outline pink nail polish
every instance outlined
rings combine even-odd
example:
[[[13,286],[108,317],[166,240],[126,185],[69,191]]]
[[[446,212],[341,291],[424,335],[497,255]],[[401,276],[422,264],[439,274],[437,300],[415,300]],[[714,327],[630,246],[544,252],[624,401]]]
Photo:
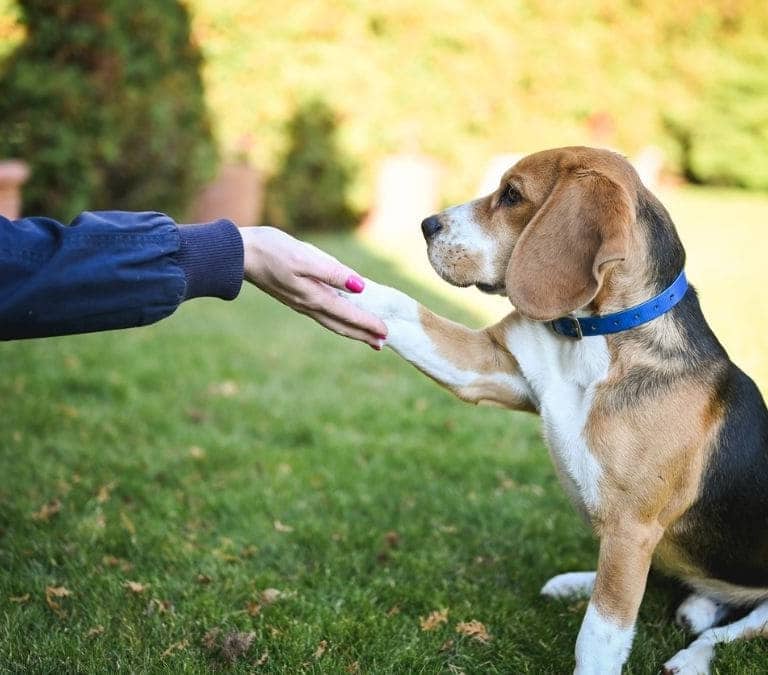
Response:
[[[364,290],[365,286],[363,279],[357,275],[353,274],[347,279],[345,283],[345,287],[350,291],[355,293],[359,293]]]
[[[386,340],[387,336],[385,335],[376,335],[377,339],[382,340]]]

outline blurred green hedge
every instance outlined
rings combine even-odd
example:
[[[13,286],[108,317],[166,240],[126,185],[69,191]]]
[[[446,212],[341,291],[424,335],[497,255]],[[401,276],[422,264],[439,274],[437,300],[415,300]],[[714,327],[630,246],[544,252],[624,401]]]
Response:
[[[183,4],[174,0],[138,3],[127,0],[83,0],[75,3],[55,0],[23,0],[17,3],[27,36],[0,66],[0,156],[22,158],[32,165],[32,177],[24,192],[24,211],[67,219],[84,209],[162,210],[180,217],[198,186],[213,172],[216,155],[206,110],[200,73],[201,55],[190,39],[190,18]]]

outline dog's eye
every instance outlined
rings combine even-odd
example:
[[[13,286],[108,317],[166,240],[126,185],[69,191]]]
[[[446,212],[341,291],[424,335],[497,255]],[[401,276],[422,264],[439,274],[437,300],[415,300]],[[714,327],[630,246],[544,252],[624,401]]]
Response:
[[[506,206],[508,207],[516,205],[522,201],[522,195],[514,186],[508,185],[505,189],[499,201],[502,206]]]

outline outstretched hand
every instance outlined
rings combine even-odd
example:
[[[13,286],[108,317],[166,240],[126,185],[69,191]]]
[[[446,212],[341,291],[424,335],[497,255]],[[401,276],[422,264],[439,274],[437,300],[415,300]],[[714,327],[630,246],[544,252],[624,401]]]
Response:
[[[289,307],[312,318],[323,326],[340,335],[367,343],[378,350],[387,334],[386,325],[375,316],[355,306],[337,293],[335,289],[356,293],[362,292],[364,285],[362,278],[330,255],[275,228],[269,227],[248,227],[240,229],[244,246],[244,278]]]

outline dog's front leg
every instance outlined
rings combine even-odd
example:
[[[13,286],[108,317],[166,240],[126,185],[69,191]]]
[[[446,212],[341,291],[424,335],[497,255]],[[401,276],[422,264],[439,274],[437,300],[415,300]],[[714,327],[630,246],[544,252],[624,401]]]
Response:
[[[535,407],[528,384],[520,372],[515,359],[504,346],[501,326],[480,330],[473,330],[436,315],[402,292],[367,280],[365,290],[359,294],[343,294],[353,303],[380,317],[388,327],[387,345],[417,368],[462,399],[474,403],[488,402],[514,409],[533,411]]]
[[[594,589],[576,643],[576,675],[618,675],[630,652],[634,633],[636,618],[645,588],[653,552],[663,533],[661,526],[656,523],[638,523],[622,517],[614,521],[608,521],[599,527],[600,541],[600,551]]]

